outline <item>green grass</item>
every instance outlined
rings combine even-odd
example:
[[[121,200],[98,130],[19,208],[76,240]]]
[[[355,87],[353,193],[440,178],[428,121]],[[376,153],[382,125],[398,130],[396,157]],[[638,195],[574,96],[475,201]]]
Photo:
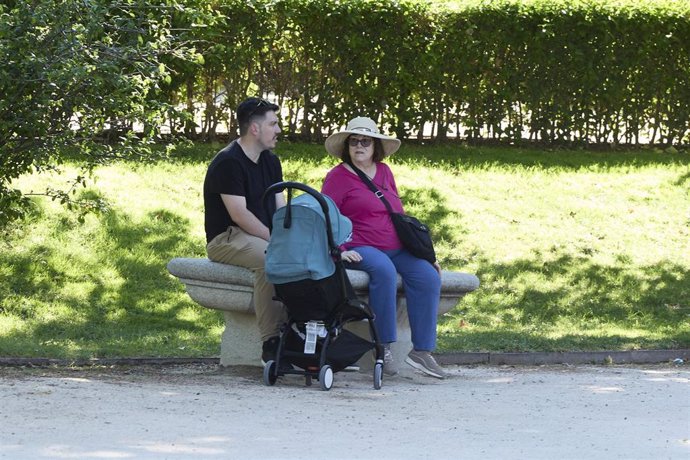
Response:
[[[624,152],[556,151],[406,145],[390,161],[409,211],[432,224],[443,268],[477,273],[482,284],[439,323],[439,351],[607,350],[690,347],[690,155],[644,151]],[[192,303],[180,283],[166,272],[165,264],[175,256],[204,256],[203,209],[200,192],[206,165],[220,145],[200,145],[177,154],[170,162],[152,164],[122,163],[96,170],[97,182],[82,193],[107,199],[111,210],[79,222],[76,215],[47,200],[35,199],[35,210],[25,225],[11,229],[0,244],[0,356],[73,358],[137,356],[217,356],[223,316]],[[276,150],[283,159],[286,180],[298,180],[320,189],[322,177],[336,161],[324,154],[321,146],[282,142]],[[16,185],[27,191],[61,183],[60,176],[25,176]]]

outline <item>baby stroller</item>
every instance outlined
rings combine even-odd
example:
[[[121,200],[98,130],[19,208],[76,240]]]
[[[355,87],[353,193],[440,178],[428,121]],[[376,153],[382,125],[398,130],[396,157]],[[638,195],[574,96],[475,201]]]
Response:
[[[263,199],[265,204],[283,189],[288,191],[287,205],[277,210],[272,219],[270,240],[266,253],[266,278],[275,286],[276,298],[285,305],[288,313],[288,322],[282,326],[276,358],[265,363],[263,377],[265,385],[274,385],[278,377],[288,374],[304,375],[308,387],[314,378],[318,379],[322,390],[331,390],[334,374],[355,363],[368,351],[375,349],[374,388],[381,389],[383,366],[383,349],[378,340],[373,321],[374,316],[367,304],[358,300],[351,285],[342,262],[339,246],[349,238],[352,230],[352,223],[341,214],[330,198],[303,184],[294,182],[279,182],[266,189]],[[344,328],[347,323],[364,320],[368,321],[370,336],[368,340]],[[293,198],[294,188],[305,193]]]

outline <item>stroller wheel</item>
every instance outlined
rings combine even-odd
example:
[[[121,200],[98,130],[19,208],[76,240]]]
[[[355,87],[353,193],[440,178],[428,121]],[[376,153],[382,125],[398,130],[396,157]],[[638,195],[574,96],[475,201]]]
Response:
[[[265,365],[263,371],[263,376],[264,384],[268,386],[272,386],[276,383],[277,377],[276,368],[277,370],[276,362],[270,359]]]
[[[374,370],[373,376],[374,382],[374,389],[379,390],[381,389],[383,372],[383,364],[381,363],[376,363]]]
[[[321,368],[319,373],[319,377],[320,385],[322,390],[327,391],[332,388],[334,374],[332,369],[331,369],[330,365],[326,365]]]
[[[305,382],[306,386],[312,386],[312,376],[310,375],[306,375],[305,378]]]

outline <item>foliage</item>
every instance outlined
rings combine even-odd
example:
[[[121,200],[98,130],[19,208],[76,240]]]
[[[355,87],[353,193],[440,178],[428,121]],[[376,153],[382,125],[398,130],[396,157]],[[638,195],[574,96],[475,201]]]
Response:
[[[354,114],[368,114],[402,138],[415,134],[443,139],[450,134],[469,139],[537,140],[548,143],[645,143],[682,144],[690,141],[690,80],[683,77],[690,72],[690,3],[680,0],[657,0],[646,2],[631,0],[465,0],[434,7],[425,2],[406,0],[257,0],[250,2],[231,0],[214,3],[215,20],[199,31],[197,38],[204,40],[207,65],[199,72],[188,74],[196,83],[183,89],[192,100],[203,102],[205,117],[201,132],[212,138],[221,112],[227,120],[234,103],[246,94],[262,93],[275,98],[286,110],[285,129],[289,135],[315,139],[341,126]]]
[[[161,57],[176,54],[181,60],[187,54],[177,46],[170,27],[171,13],[181,6],[173,1],[120,0],[116,1],[41,0],[33,2],[3,2],[0,6],[0,102],[0,227],[26,212],[27,197],[11,186],[13,180],[32,170],[43,171],[59,167],[68,146],[86,160],[67,191],[48,186],[43,193],[69,205],[79,205],[74,198],[75,188],[85,185],[89,172],[93,167],[116,157],[144,152],[142,140],[151,140],[165,104],[156,95],[161,81],[170,77]],[[113,150],[113,144],[127,144],[128,149]],[[141,125],[137,138],[132,134],[134,124]]]

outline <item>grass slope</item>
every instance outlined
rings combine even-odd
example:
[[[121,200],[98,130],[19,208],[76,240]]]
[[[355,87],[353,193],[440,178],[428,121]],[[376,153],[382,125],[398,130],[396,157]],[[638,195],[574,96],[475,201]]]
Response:
[[[625,152],[552,151],[406,145],[390,161],[409,212],[432,224],[442,265],[447,269],[476,273],[483,284],[439,323],[439,351],[468,351],[583,350],[690,347],[690,156],[647,151]],[[97,181],[82,193],[107,199],[111,208],[106,214],[88,216],[82,224],[73,213],[52,202],[36,198],[34,212],[25,225],[9,230],[0,244],[0,356],[78,358],[128,356],[216,356],[223,324],[221,314],[198,307],[189,299],[180,283],[168,275],[164,265],[174,256],[204,256],[203,209],[200,191],[207,163],[221,145],[200,145],[177,154],[171,161],[152,164],[121,163],[96,170]],[[282,142],[276,150],[283,159],[285,179],[304,182],[318,189],[334,159],[323,154],[322,146]],[[60,184],[62,178],[54,175],[24,176],[16,185],[26,191]]]

